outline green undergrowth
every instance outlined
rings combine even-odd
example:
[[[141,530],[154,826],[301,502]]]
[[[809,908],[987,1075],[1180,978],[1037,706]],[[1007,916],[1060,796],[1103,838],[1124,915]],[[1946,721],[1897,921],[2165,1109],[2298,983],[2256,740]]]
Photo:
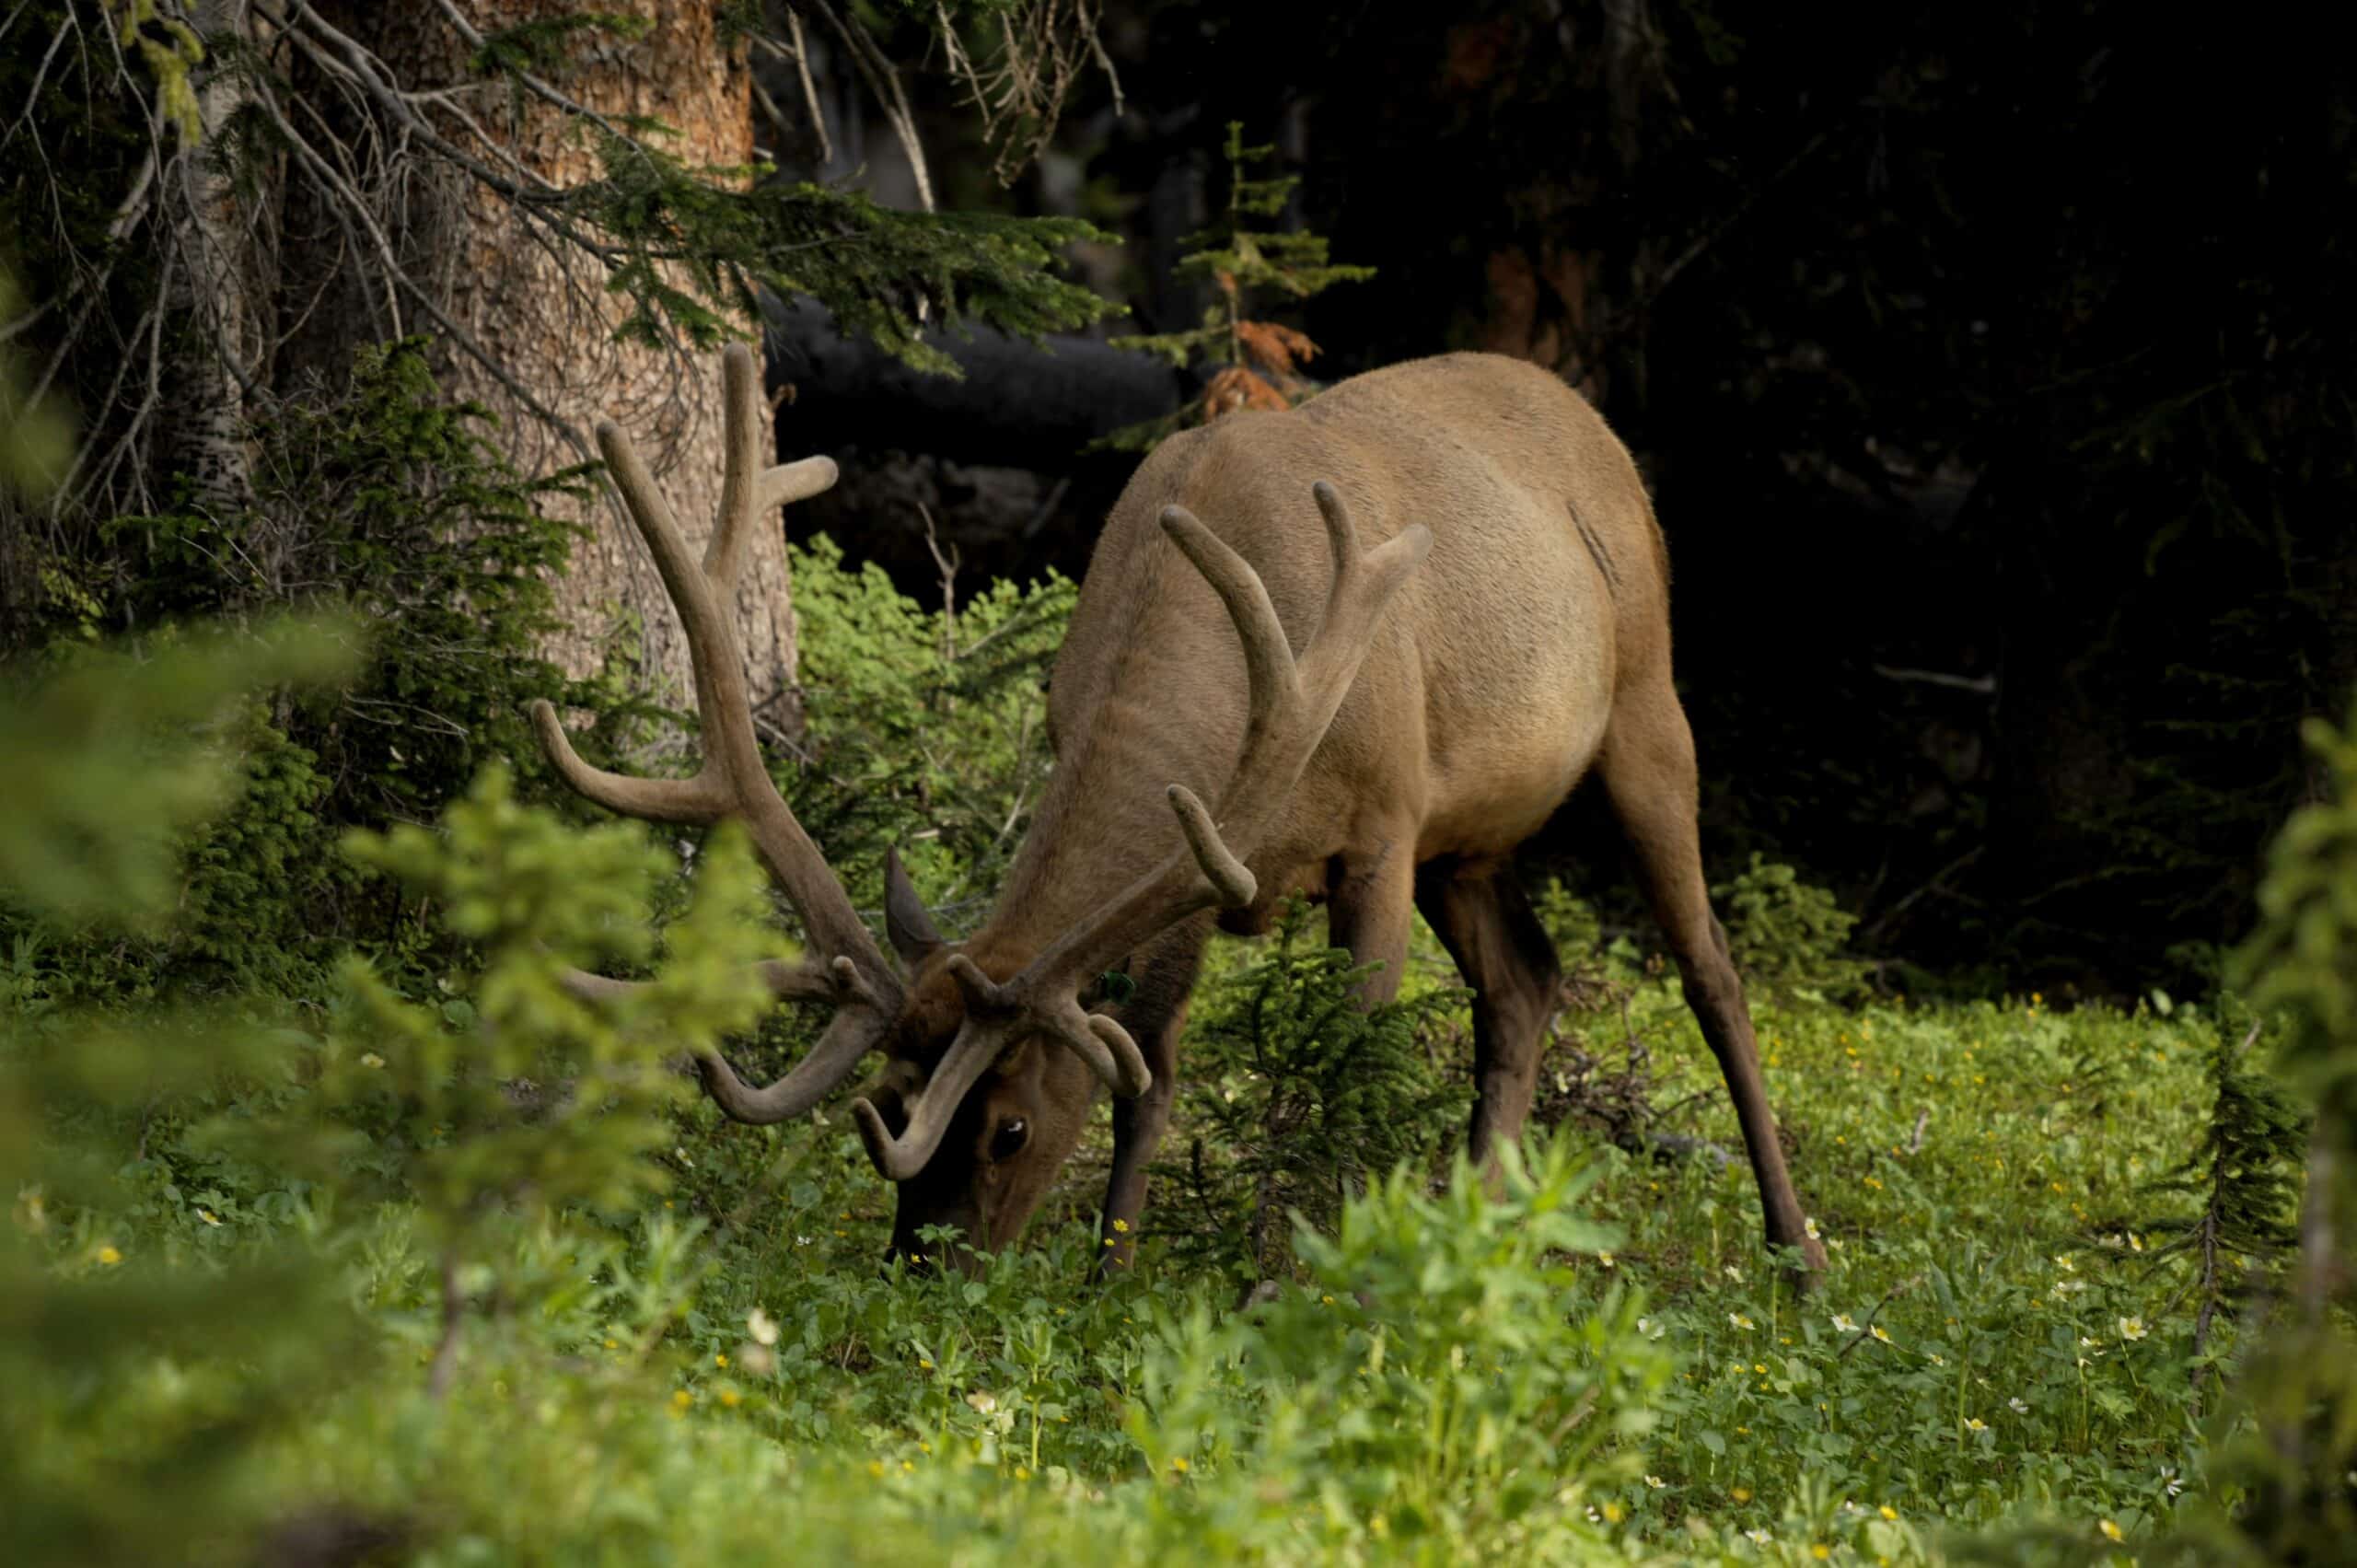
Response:
[[[1715,1072],[1669,979],[1614,962],[1605,1005],[1570,1015],[1549,1069],[1564,1125],[1502,1195],[1411,1164],[1339,1206],[1331,1237],[1303,1229],[1275,1298],[1238,1310],[1236,1275],[1151,1208],[1134,1275],[1094,1280],[1093,1160],[1085,1153],[1026,1246],[968,1277],[904,1279],[878,1265],[891,1204],[838,1108],[774,1132],[729,1125],[698,1103],[600,1156],[645,1160],[651,1180],[596,1205],[533,1206],[520,1187],[467,1196],[415,1182],[466,1132],[423,1117],[381,1123],[343,1179],[289,1179],[252,1154],[223,1155],[202,1116],[160,1117],[87,1198],[17,1227],[43,1275],[100,1296],[193,1272],[293,1268],[327,1297],[287,1343],[337,1342],[224,1481],[240,1529],[338,1528],[415,1562],[1074,1561],[1111,1551],[1243,1561],[1934,1561],[1946,1535],[2033,1516],[2100,1544],[2106,1523],[2133,1542],[2205,1486],[2195,1372],[2214,1390],[2235,1342],[2229,1310],[2196,1349],[2199,1260],[2155,1241],[2196,1201],[2155,1190],[2203,1134],[2219,1020],[2200,1008],[2049,1011],[2035,996],[1972,1005],[1763,1004],[1759,1029],[1800,1181],[1833,1267],[1806,1301],[1779,1288]],[[96,1380],[36,1377],[9,1419],[30,1453],[60,1454],[59,1435],[241,1406],[275,1365],[126,1334]],[[1645,1058],[1650,1142],[1626,1152],[1585,1123],[1563,1062],[1632,1052]],[[429,1391],[449,1300],[442,1263],[454,1207],[491,1254],[460,1286],[461,1328],[444,1397]],[[286,1063],[208,1105],[234,1119],[315,1096],[298,1038]],[[1259,950],[1231,944],[1219,963],[1244,979]]]
[[[0,833],[18,945],[0,1022],[0,1503],[14,1545],[37,1562],[2130,1562],[2303,1471],[2255,1469],[2236,1388],[2257,1317],[2286,1293],[2306,1114],[2266,1073],[2276,1038],[2232,996],[2058,1011],[2036,993],[1962,1003],[1869,994],[1832,903],[1778,866],[1757,865],[1720,890],[1795,1177],[1831,1266],[1815,1294],[1796,1297],[1760,1242],[1758,1200],[1717,1071],[1662,958],[1555,887],[1535,899],[1569,970],[1526,1147],[1492,1185],[1458,1160],[1473,1048],[1457,977],[1421,926],[1395,1003],[1365,1017],[1337,1006],[1353,976],[1314,914],[1289,913],[1273,941],[1215,941],[1192,1011],[1185,1084],[1132,1272],[1100,1281],[1094,1213],[1108,1157],[1104,1114],[1021,1246],[967,1274],[911,1278],[880,1262],[893,1200],[864,1158],[842,1097],[773,1130],[726,1124],[665,1062],[702,1040],[771,1071],[809,1037],[807,1019],[752,1027],[745,961],[790,949],[735,833],[677,837],[581,821],[493,768],[424,825],[342,836],[333,877],[402,912],[399,940],[354,943],[292,997],[255,983],[168,1003],[134,984],[76,985],[72,961],[133,970],[202,890],[281,875],[246,844],[274,810],[239,695],[250,686],[350,679],[353,639],[317,634],[74,668],[131,704],[95,736],[79,688],[41,686],[0,714],[13,809]],[[801,558],[813,692],[810,755],[779,775],[872,909],[883,846],[911,841],[922,876],[971,898],[1019,833],[1043,765],[1039,685],[1067,587],[975,595],[963,620],[923,611],[819,550]],[[653,981],[618,1011],[584,1008],[554,982],[568,959]]]

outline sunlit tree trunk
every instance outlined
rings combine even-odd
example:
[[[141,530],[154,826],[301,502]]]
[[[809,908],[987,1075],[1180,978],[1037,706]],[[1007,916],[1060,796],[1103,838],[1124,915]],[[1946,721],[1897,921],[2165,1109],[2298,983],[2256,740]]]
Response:
[[[400,329],[444,336],[440,367],[446,390],[477,400],[498,414],[507,449],[525,471],[546,474],[595,454],[586,442],[598,420],[610,417],[639,443],[691,540],[706,536],[715,515],[723,466],[716,353],[674,354],[614,338],[630,304],[606,289],[606,271],[593,255],[536,238],[495,191],[460,173],[420,175],[407,191],[390,238],[427,297],[354,302],[377,322],[398,309]],[[750,79],[743,44],[719,37],[715,7],[643,0],[603,0],[597,12],[650,22],[637,39],[600,27],[559,34],[534,75],[574,109],[470,70],[475,48],[451,13],[480,37],[584,14],[575,0],[454,0],[449,4],[337,0],[322,7],[338,27],[377,53],[410,91],[455,89],[452,109],[437,111],[452,142],[476,144],[461,112],[530,176],[565,188],[601,173],[595,114],[625,125],[643,116],[674,127],[676,136],[650,138],[691,168],[742,168],[753,159]],[[565,623],[550,654],[575,675],[594,671],[620,634],[637,628],[642,675],[656,692],[685,702],[688,655],[647,556],[618,507],[600,499],[585,512],[591,536],[578,543],[559,600]],[[735,618],[760,714],[775,731],[795,730],[796,631],[782,526],[757,534]],[[480,359],[448,341],[461,335],[483,352]]]

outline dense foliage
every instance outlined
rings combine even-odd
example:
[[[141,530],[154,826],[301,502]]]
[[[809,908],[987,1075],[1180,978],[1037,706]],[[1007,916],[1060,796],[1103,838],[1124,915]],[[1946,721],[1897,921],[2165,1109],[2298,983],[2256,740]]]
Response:
[[[2156,31],[2119,6],[2005,7],[1960,32],[1896,11],[1840,30],[1709,4],[1359,10],[1016,0],[726,6],[723,41],[796,70],[826,138],[802,17],[827,23],[900,134],[914,122],[879,41],[940,51],[979,103],[991,174],[1023,168],[1123,64],[1147,147],[1226,124],[1225,211],[1187,216],[1180,300],[1136,341],[1207,373],[1201,414],[1298,400],[1314,328],[1340,369],[1473,343],[1552,363],[1599,401],[1647,464],[1678,557],[1680,666],[1704,745],[1720,912],[1828,1275],[1804,1298],[1768,1258],[1720,1075],[1654,937],[1607,881],[1542,845],[1533,900],[1565,967],[1530,1136],[1489,1173],[1460,1157],[1472,1047],[1456,972],[1419,924],[1397,1003],[1362,1014],[1316,912],[1289,909],[1271,940],[1213,942],[1133,1270],[1099,1278],[1100,1123],[1017,1248],[947,1277],[877,1266],[892,1204],[837,1100],[771,1130],[722,1121],[679,1063],[700,1046],[776,1068],[809,1044],[810,1019],[771,1014],[745,966],[795,947],[738,834],[607,822],[551,788],[521,719],[531,697],[601,714],[582,750],[660,775],[688,749],[687,723],[629,690],[630,630],[586,679],[541,656],[586,470],[521,476],[427,370],[447,342],[396,336],[242,389],[233,493],[174,465],[161,430],[208,322],[182,308],[210,210],[356,226],[408,179],[353,128],[432,129],[422,96],[343,122],[377,67],[309,5],[211,54],[174,0],[30,0],[0,18],[0,1529],[29,1562],[2329,1562],[2357,1536],[2357,725],[2319,722],[2355,678],[2346,512],[2351,117],[2339,58],[2252,30]],[[959,579],[953,545],[923,604],[822,536],[792,545],[803,715],[768,763],[871,921],[896,846],[955,936],[980,922],[1048,773],[1043,688],[1074,585]],[[969,315],[1028,333],[1103,313],[1056,265],[1092,228],[1068,219],[904,211],[822,180],[691,168],[628,115],[577,129],[598,168],[562,194],[505,192],[540,241],[595,256],[633,339],[709,341],[759,286],[819,301],[853,334],[937,367],[923,323]],[[564,51],[642,42],[644,19],[583,12],[470,39],[463,75],[527,100]],[[649,982],[595,1007],[560,983],[568,962]],[[398,300],[412,259],[354,242],[349,264]],[[1066,205],[1132,216],[1101,181]],[[384,182],[354,193],[326,145]]]
[[[1495,1191],[1446,1162],[1469,1055],[1443,962],[1421,932],[1403,1003],[1342,1031],[1393,1074],[1340,1077],[1328,1026],[1349,970],[1297,916],[1277,946],[1218,945],[1175,1151],[1205,1141],[1229,1219],[1200,1228],[1184,1181],[1165,1179],[1132,1277],[1091,1283],[1097,1144],[1074,1164],[1029,1244],[969,1281],[877,1273],[888,1202],[839,1115],[764,1132],[726,1125],[656,1063],[699,1030],[739,1028],[749,1006],[734,961],[774,946],[726,835],[702,847],[657,988],[627,1017],[592,1017],[553,985],[554,958],[648,958],[661,856],[635,827],[578,828],[516,800],[494,772],[426,830],[354,840],[358,859],[423,898],[438,956],[397,946],[343,971],[322,1013],[251,990],[215,1011],[120,1002],[14,1009],[4,1056],[16,1214],[6,1255],[11,1338],[7,1506],[54,1555],[96,1562],[273,1552],[415,1561],[821,1560],[1213,1557],[1239,1561],[1940,1561],[1984,1526],[2014,1531],[2014,1550],[2083,1558],[2232,1512],[2276,1472],[2212,1465],[2260,1433],[2208,1382],[2212,1438],[2190,1435],[2198,1371],[2238,1365],[2247,1289],[2212,1311],[2197,1254],[2168,1244],[2208,1200],[2166,1182],[2209,1145],[2221,1052],[2241,1047],[2247,1014],[2208,1003],[2055,1013],[2038,996],[1972,1005],[1834,1004],[1840,958],[1809,890],[1759,874],[1729,909],[1732,942],[1788,966],[1754,1007],[1833,1273],[1821,1296],[1796,1304],[1757,1248],[1754,1201],[1710,1061],[1671,979],[1625,937],[1596,957],[1576,949],[1564,1038],[1642,1040],[1652,1152],[1622,1153],[1572,1121]],[[943,700],[945,619],[842,577],[806,610],[814,660],[860,646],[862,734],[910,781],[942,764],[908,741]],[[158,665],[203,698],[155,710],[157,754],[203,766],[172,720],[287,666],[190,655]],[[2281,1183],[2256,1194],[2223,1267],[2265,1295],[2287,1281]],[[173,902],[152,861],[124,898],[69,888],[24,907],[42,922]],[[72,705],[41,698],[12,722],[58,757],[73,753]],[[74,809],[79,784],[23,789],[32,825]],[[1273,1207],[1302,1209],[1289,1258],[1264,1246]],[[1593,934],[1596,921],[1557,892],[1544,904],[1558,929]],[[125,1493],[126,1466],[170,1481]],[[216,750],[209,787],[238,776]]]

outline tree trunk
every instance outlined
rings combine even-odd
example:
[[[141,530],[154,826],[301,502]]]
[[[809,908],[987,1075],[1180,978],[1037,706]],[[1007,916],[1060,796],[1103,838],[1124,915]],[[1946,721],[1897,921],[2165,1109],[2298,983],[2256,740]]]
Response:
[[[692,543],[707,537],[715,518],[724,463],[716,354],[677,354],[614,339],[629,301],[605,291],[605,268],[590,254],[547,243],[515,217],[503,197],[464,174],[413,178],[389,238],[447,323],[501,367],[498,375],[445,340],[439,368],[447,391],[480,401],[498,415],[509,454],[525,472],[546,474],[595,455],[585,440],[598,420],[610,417],[639,445]],[[626,124],[633,116],[658,119],[679,133],[656,143],[690,168],[744,168],[753,159],[750,82],[744,45],[719,38],[714,6],[610,0],[599,10],[652,23],[643,38],[596,29],[563,33],[536,75],[583,109]],[[448,91],[465,113],[530,173],[563,187],[601,174],[591,122],[531,93],[469,70],[473,47],[437,5],[337,0],[321,7],[339,27],[377,52],[410,92]],[[548,653],[573,675],[590,674],[635,624],[641,678],[657,696],[684,706],[690,691],[688,652],[651,562],[617,503],[592,503],[558,602],[566,626]],[[796,635],[782,526],[757,532],[735,610],[755,708],[772,728],[796,730]],[[459,0],[456,7],[480,35],[582,14],[573,0]],[[401,331],[445,332],[432,311],[401,299]],[[443,132],[461,146],[474,145],[473,131],[447,113]],[[374,300],[365,306],[373,336],[392,307]]]
[[[158,381],[159,404],[169,412],[157,470],[182,475],[191,485],[187,505],[212,517],[231,516],[251,500],[251,460],[247,446],[241,376],[253,375],[257,345],[256,305],[268,286],[262,249],[240,224],[232,177],[210,151],[237,113],[244,95],[241,75],[221,59],[250,41],[252,23],[248,0],[200,0],[190,15],[211,56],[194,89],[204,145],[168,162],[158,216],[167,230],[165,249],[175,263],[166,273],[165,319],[179,325]]]

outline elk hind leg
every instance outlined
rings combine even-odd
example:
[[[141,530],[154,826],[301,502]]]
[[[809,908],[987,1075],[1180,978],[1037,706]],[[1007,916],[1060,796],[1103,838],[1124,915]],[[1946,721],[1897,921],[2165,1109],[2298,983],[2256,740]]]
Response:
[[[1710,909],[1699,848],[1696,763],[1690,730],[1665,671],[1660,679],[1622,694],[1616,703],[1598,764],[1612,808],[1628,842],[1636,876],[1666,938],[1681,976],[1685,995],[1721,1068],[1734,1102],[1763,1206],[1766,1236],[1771,1245],[1799,1248],[1814,1272],[1825,1269],[1823,1247],[1805,1234],[1805,1221],[1788,1173],[1761,1073],[1754,1032],[1723,929]]]
[[[1546,1028],[1554,1012],[1562,978],[1558,954],[1505,860],[1480,864],[1435,863],[1419,876],[1416,902],[1475,994],[1472,1009],[1475,1037],[1477,1099],[1469,1132],[1469,1154],[1477,1160],[1490,1163],[1497,1143],[1517,1139],[1532,1101]]]

